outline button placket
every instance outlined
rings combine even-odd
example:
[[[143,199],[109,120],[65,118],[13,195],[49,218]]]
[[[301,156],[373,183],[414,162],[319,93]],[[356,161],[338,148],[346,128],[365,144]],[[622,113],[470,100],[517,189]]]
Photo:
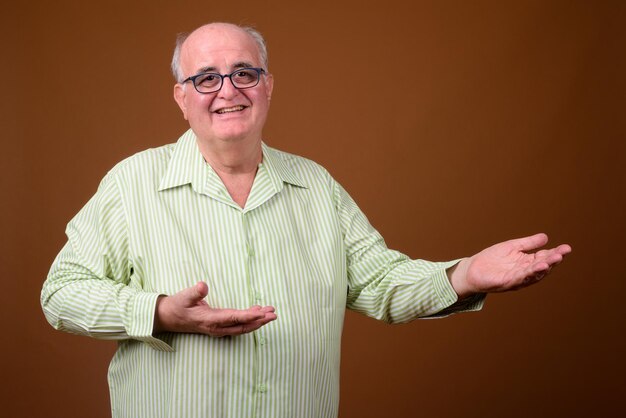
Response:
[[[242,211],[242,222],[244,242],[245,269],[247,285],[252,299],[252,304],[264,306],[264,296],[261,290],[259,290],[255,283],[252,265],[255,252],[251,242],[250,220],[251,212]],[[256,341],[255,350],[255,357],[256,365],[255,370],[256,392],[261,395],[267,392],[268,388],[267,384],[263,383],[266,377],[260,362],[262,357],[259,351],[267,345],[267,338],[263,336],[264,332],[263,327],[253,333]]]

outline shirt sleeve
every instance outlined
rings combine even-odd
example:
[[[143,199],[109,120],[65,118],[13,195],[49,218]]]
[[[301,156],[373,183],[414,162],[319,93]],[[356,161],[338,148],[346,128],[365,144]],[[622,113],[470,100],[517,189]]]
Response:
[[[117,340],[132,339],[143,341],[158,350],[173,351],[168,344],[152,335],[155,307],[159,294],[144,291],[132,281],[133,268],[129,259],[129,247],[128,230],[122,197],[113,175],[109,174],[102,182],[97,192],[68,225],[66,231],[68,241],[55,259],[42,289],[41,302],[44,313],[48,321],[55,329],[96,338]]]
[[[344,246],[346,254],[348,283],[347,308],[389,323],[403,323],[419,318],[446,316],[456,312],[480,310],[484,302],[484,295],[478,295],[459,301],[445,271],[460,261],[434,262],[423,260],[413,260],[401,253],[387,248],[382,237],[370,224],[365,216],[345,190],[335,181],[334,197],[344,237]]]

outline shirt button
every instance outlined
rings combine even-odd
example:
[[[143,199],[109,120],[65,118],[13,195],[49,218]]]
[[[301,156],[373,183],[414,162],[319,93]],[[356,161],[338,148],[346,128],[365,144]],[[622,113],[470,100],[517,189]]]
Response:
[[[267,390],[267,386],[264,384],[259,384],[258,387],[258,391],[262,393],[265,393]]]
[[[258,291],[255,294],[256,299],[260,301],[262,298],[262,293]]]
[[[262,337],[260,337],[259,340],[259,344],[261,345],[265,345],[267,341],[266,342],[266,338]]]

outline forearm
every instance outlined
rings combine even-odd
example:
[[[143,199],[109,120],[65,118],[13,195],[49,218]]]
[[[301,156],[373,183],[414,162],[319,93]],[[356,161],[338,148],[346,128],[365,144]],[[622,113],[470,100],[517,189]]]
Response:
[[[394,257],[393,261],[389,260],[385,268],[374,271],[368,275],[358,266],[351,266],[350,271],[352,288],[348,296],[348,307],[372,317],[390,323],[401,323],[424,317],[431,317],[455,304],[458,299],[448,280],[445,270],[457,262],[440,263],[421,260],[411,260],[407,257],[394,251],[387,250],[390,256]],[[367,283],[360,289],[359,283]]]
[[[103,273],[109,269],[101,269],[99,263],[89,262],[81,258],[68,243],[57,257],[43,286],[41,300],[43,311],[49,323],[56,329],[63,331],[95,338],[117,340],[134,339],[146,342],[155,347],[166,350],[171,348],[152,336],[155,307],[159,294],[148,292],[129,286],[125,280],[115,280]]]
[[[459,299],[445,271],[456,265],[458,261],[444,262],[432,262],[424,260],[412,260],[404,254],[388,249],[379,233],[372,227],[353,201],[341,187],[337,185],[335,191],[339,215],[344,235],[344,246],[346,250],[349,288],[347,302],[349,308],[381,320],[392,323],[407,322],[417,318],[448,315],[452,313],[479,309],[482,305],[482,299],[457,304]]]
[[[42,307],[48,321],[55,329],[102,339],[121,339],[132,338],[140,339],[151,336],[155,302],[158,295],[131,288],[123,283],[89,274],[86,269],[61,261],[54,265],[43,287],[41,298]]]

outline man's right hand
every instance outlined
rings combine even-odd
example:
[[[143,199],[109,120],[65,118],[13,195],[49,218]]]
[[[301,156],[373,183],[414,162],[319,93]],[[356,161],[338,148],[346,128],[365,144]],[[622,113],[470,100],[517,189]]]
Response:
[[[171,296],[160,296],[157,302],[154,323],[153,334],[164,332],[172,332],[205,334],[216,337],[240,335],[254,331],[277,318],[273,307],[269,306],[264,307],[254,306],[244,310],[232,309],[221,309],[211,308],[204,299],[208,293],[208,285],[202,281]]]

